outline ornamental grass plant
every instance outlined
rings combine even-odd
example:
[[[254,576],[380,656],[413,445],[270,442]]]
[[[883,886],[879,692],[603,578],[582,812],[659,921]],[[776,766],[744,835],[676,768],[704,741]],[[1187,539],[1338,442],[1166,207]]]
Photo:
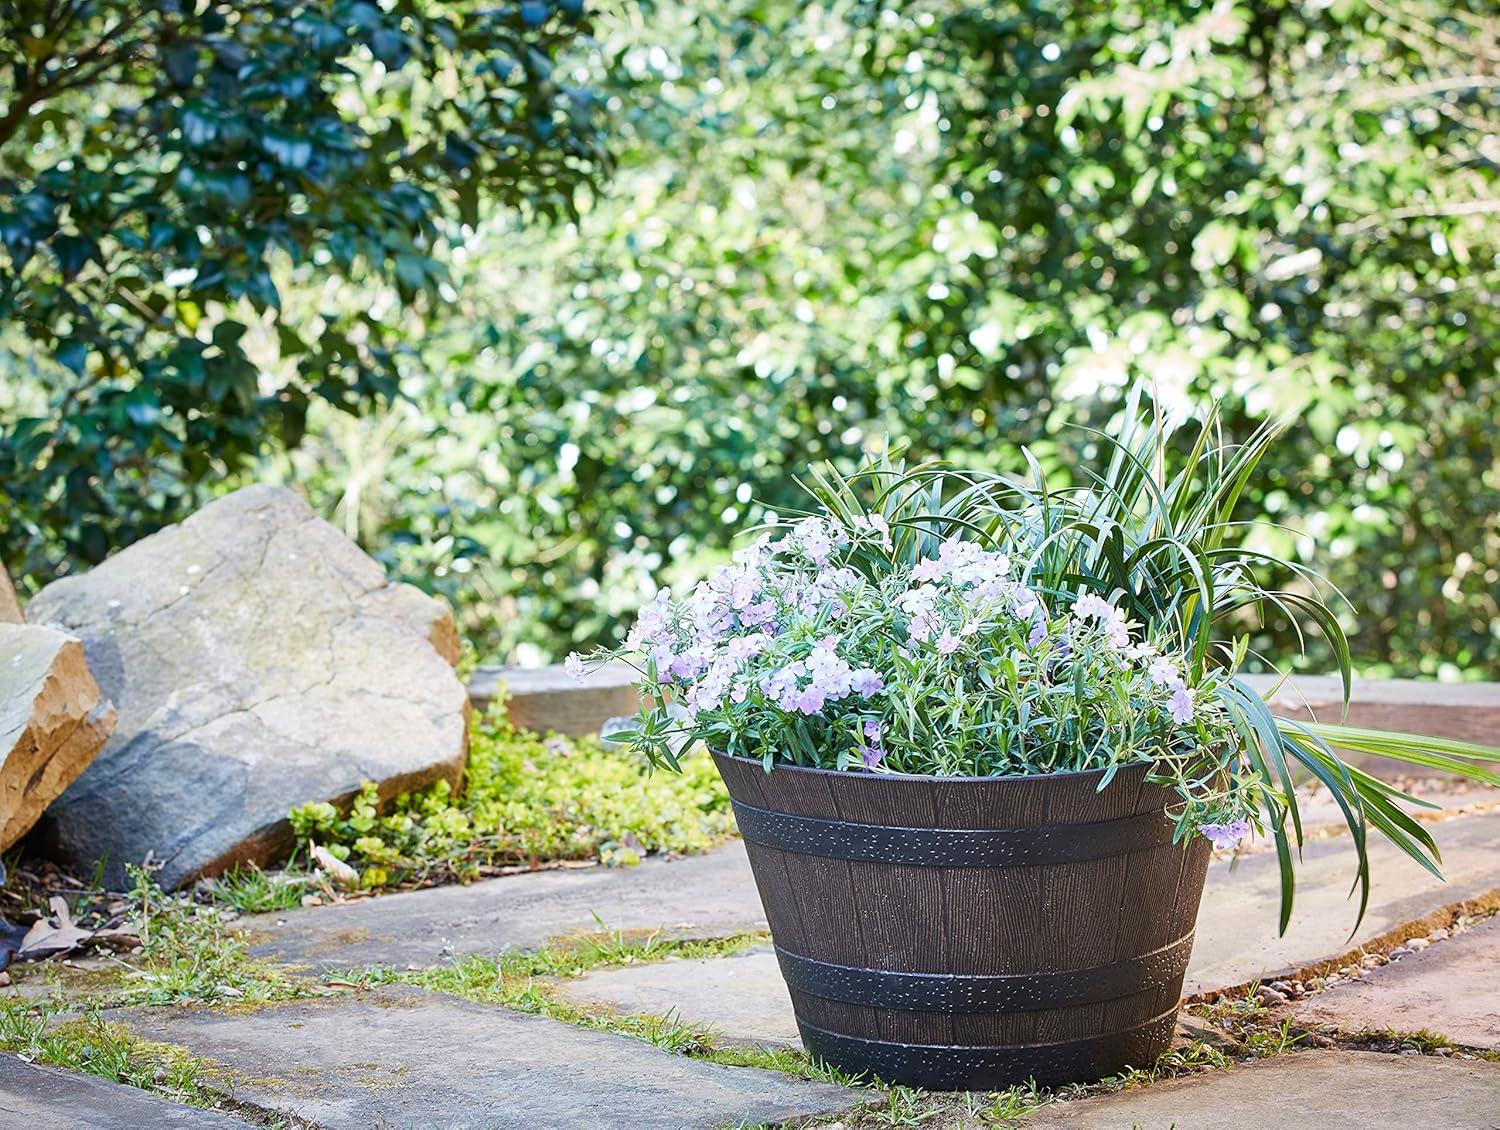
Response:
[[[1101,769],[1101,791],[1121,766],[1144,763],[1177,797],[1168,812],[1179,838],[1199,833],[1226,849],[1255,834],[1272,838],[1280,861],[1284,931],[1295,892],[1294,855],[1304,841],[1294,786],[1314,777],[1334,796],[1350,829],[1363,917],[1371,881],[1366,837],[1372,828],[1436,875],[1440,853],[1429,832],[1402,806],[1422,803],[1338,756],[1343,749],[1500,786],[1500,752],[1464,742],[1286,719],[1240,677],[1256,617],[1281,617],[1324,636],[1336,657],[1347,702],[1353,665],[1342,619],[1353,610],[1310,569],[1252,548],[1248,536],[1259,516],[1238,514],[1240,496],[1281,428],[1269,423],[1241,444],[1224,439],[1214,415],[1180,436],[1132,401],[1109,432],[1095,432],[1097,463],[1077,468],[1072,483],[1054,486],[1028,451],[1026,481],[882,456],[850,476],[822,466],[804,481],[813,505],[791,521],[759,529],[731,563],[680,597],[665,590],[646,607],[621,648],[590,659],[621,658],[636,665],[645,703],[634,728],[618,736],[657,766],[680,769],[680,751],[692,743],[763,762],[859,773],[965,777],[1029,776]],[[1276,588],[1265,576],[1292,578]],[[589,664],[572,655],[575,674]]]

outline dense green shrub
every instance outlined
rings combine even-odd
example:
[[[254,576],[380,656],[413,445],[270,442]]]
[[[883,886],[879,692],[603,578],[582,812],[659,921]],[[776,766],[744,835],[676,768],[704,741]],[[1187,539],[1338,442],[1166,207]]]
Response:
[[[727,795],[707,755],[686,758],[683,774],[650,775],[644,760],[592,739],[544,738],[513,728],[498,707],[473,727],[466,780],[456,796],[445,783],[400,798],[385,815],[377,815],[375,785],[368,784],[346,814],[325,803],[303,806],[290,814],[297,837],[324,846],[359,870],[365,888],[473,879],[500,867],[596,858],[613,865],[633,865],[647,852],[702,852],[733,830]]]
[[[1110,417],[1126,385],[1149,383],[1174,415],[1220,398],[1230,438],[1245,438],[1268,416],[1297,421],[1243,505],[1280,523],[1255,532],[1260,545],[1314,566],[1346,591],[1363,615],[1352,646],[1366,672],[1500,676],[1500,509],[1496,182],[1496,50],[1487,4],[1149,0],[1104,5],[1058,0],[890,3],[626,6],[598,17],[616,175],[573,223],[544,230],[489,212],[449,266],[452,306],[417,310],[386,282],[303,275],[283,288],[279,320],[306,328],[331,311],[380,313],[401,395],[362,417],[313,404],[303,445],[286,460],[275,432],[260,437],[272,454],[256,473],[291,480],[400,574],[449,595],[486,658],[543,660],[592,643],[613,643],[655,586],[700,575],[725,556],[733,529],[796,503],[794,475],[826,456],[848,472],[888,436],[912,451],[998,471],[1027,442],[1049,471],[1087,463],[1087,442],[1062,451],[1061,424]],[[63,528],[42,524],[26,569],[36,584],[70,543]],[[1289,625],[1272,622],[1252,642],[1277,658],[1296,651]],[[0,551],[13,566],[22,555],[7,533]]]
[[[409,317],[435,317],[451,296],[443,265],[487,204],[533,218],[572,212],[576,193],[603,169],[601,102],[587,85],[589,22],[580,3],[491,4],[421,0],[219,3],[15,0],[0,6],[0,548],[9,565],[42,581],[64,564],[86,563],[181,516],[227,475],[246,474],[256,455],[299,442],[314,404],[356,413],[397,398],[403,327],[379,306],[297,301],[339,285],[383,282]]]
[[[454,275],[466,319],[427,327],[411,405],[320,433],[292,476],[402,572],[453,597],[488,655],[532,660],[619,638],[633,610],[657,584],[698,576],[725,557],[733,528],[799,502],[793,477],[826,456],[848,472],[885,437],[966,466],[1012,471],[1015,445],[1028,442],[1051,473],[1088,463],[1088,443],[1060,439],[1068,422],[1104,423],[1129,384],[1148,383],[1173,415],[1222,399],[1229,437],[1246,438],[1267,417],[1296,421],[1244,500],[1244,515],[1269,515],[1254,541],[1326,573],[1363,613],[1353,643],[1362,669],[1407,674],[1500,673],[1500,489],[1495,268],[1493,89],[1470,82],[1472,57],[1494,51],[1464,7],[1424,3],[1397,13],[1361,5],[1028,2],[978,6],[932,0],[915,5],[738,5],[708,15],[666,4],[645,24],[612,29],[623,78],[614,187],[572,226],[547,233],[488,227]],[[1288,624],[1272,622],[1253,644],[1280,659],[1297,650]]]

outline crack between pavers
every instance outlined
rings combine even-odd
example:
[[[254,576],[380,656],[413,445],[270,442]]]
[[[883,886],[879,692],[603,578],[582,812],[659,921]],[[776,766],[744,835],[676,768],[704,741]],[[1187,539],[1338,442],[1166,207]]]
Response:
[[[268,1106],[237,1097],[231,1092],[223,1089],[196,1079],[197,1084],[205,1094],[212,1097],[219,1105],[209,1109],[243,1118],[255,1125],[266,1126],[290,1127],[294,1130],[333,1130],[326,1125],[303,1117],[289,1110]],[[208,1061],[211,1070],[231,1078],[233,1073],[216,1061]],[[185,1053],[192,1054],[189,1049],[184,1049]]]

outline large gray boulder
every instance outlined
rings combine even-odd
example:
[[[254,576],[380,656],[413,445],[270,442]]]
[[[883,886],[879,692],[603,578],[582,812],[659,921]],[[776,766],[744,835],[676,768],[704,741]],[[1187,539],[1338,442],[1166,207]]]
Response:
[[[0,851],[6,851],[35,824],[46,808],[87,768],[110,736],[115,724],[115,710],[102,695],[87,666],[83,646],[77,638],[47,627],[0,621]]]
[[[46,823],[56,851],[80,865],[105,860],[110,877],[119,879],[125,864],[150,859],[170,887],[245,862],[266,862],[290,848],[289,808],[309,802],[342,800],[373,779],[386,797],[442,779],[457,784],[466,760],[468,701],[455,671],[459,641],[450,609],[410,586],[390,585],[379,566],[289,490],[256,485],[219,499],[189,519],[130,546],[86,574],[54,582],[27,605],[31,621],[60,624],[83,638],[92,670],[119,710],[119,728],[101,756],[49,811]]]

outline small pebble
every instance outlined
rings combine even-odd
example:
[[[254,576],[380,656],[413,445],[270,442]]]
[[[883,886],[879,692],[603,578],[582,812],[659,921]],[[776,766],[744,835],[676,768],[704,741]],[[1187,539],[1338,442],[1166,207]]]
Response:
[[[1450,1057],[1453,1053],[1453,1049],[1448,1047],[1439,1047],[1434,1050],[1433,1054],[1442,1057]]]
[[[1258,991],[1258,998],[1263,1005],[1270,1007],[1287,1004],[1289,999],[1281,992],[1266,985]]]
[[[1393,960],[1400,957],[1409,955],[1414,951],[1404,945],[1391,950],[1388,956]]]
[[[1362,960],[1362,965],[1367,968],[1373,968],[1386,964],[1388,959],[1379,954],[1368,954]]]
[[[11,985],[11,978],[8,972],[4,971],[0,971],[0,987],[5,987]]]
[[[1427,941],[1432,942],[1447,940],[1451,935],[1449,928],[1440,928],[1429,933]]]
[[[1420,952],[1428,947],[1431,943],[1425,938],[1415,938],[1410,940],[1406,943],[1407,947],[1413,952]]]
[[[1399,1054],[1403,1056],[1418,1056],[1422,1054],[1420,1050],[1411,1048],[1406,1048],[1401,1050]]]

